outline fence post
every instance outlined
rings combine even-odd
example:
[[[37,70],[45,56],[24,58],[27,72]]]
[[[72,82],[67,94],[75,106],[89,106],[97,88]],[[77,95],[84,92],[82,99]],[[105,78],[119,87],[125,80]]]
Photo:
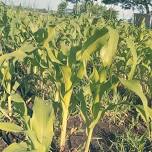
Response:
[[[144,14],[134,13],[134,25],[139,27],[141,24],[143,20],[145,20],[145,24],[146,28],[152,28],[152,15],[148,14]]]

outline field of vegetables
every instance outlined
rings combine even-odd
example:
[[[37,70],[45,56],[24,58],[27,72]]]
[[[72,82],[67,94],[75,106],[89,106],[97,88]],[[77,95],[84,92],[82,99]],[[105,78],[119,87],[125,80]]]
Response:
[[[152,51],[152,30],[145,28],[144,24],[138,27],[123,21],[109,20],[92,16],[86,13],[76,16],[68,15],[60,17],[54,14],[43,14],[26,10],[8,8],[0,4],[0,103],[0,151],[7,152],[88,152],[152,152]]]

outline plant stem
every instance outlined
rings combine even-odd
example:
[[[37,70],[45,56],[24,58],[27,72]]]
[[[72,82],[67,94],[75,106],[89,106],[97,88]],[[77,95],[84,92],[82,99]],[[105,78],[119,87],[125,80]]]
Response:
[[[10,117],[12,114],[12,107],[11,100],[11,96],[9,94],[8,101],[8,113]]]
[[[130,81],[133,77],[136,69],[136,63],[134,63],[128,76],[128,78]]]
[[[64,151],[66,140],[66,130],[67,126],[68,114],[68,112],[69,114],[68,109],[64,108],[63,110],[63,114],[61,115],[63,115],[62,120],[61,133],[60,146],[60,150],[61,152]]]
[[[148,127],[149,125],[148,129],[149,137],[151,140],[152,136],[152,128],[151,119],[147,124]]]
[[[11,82],[9,82],[7,88],[9,94],[8,99],[8,115],[11,116],[12,114],[12,108],[11,97],[10,93],[11,95]]]
[[[85,152],[89,152],[89,149],[91,141],[93,130],[93,128],[89,128],[88,131],[88,135],[85,148]]]

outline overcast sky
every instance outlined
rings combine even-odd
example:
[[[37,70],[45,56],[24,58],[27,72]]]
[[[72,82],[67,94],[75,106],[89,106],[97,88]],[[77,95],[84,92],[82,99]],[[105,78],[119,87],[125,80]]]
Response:
[[[48,9],[49,8],[51,10],[56,10],[58,5],[58,4],[62,2],[62,0],[1,0],[4,2],[8,4],[17,5],[19,5],[21,3],[22,6],[30,7],[35,8],[44,8]],[[133,11],[131,10],[122,10],[121,7],[117,6],[115,6],[114,9],[117,9],[115,10],[119,11],[119,16],[117,17],[122,18],[128,19],[132,18],[133,14]],[[98,2],[100,5],[102,0],[98,0],[97,4]],[[67,6],[70,8],[71,8],[71,5]]]
[[[3,0],[1,1],[8,3],[6,4],[10,3],[9,4],[19,5],[20,3],[24,6],[32,7],[41,8],[46,8],[47,10],[48,6],[51,10],[56,10],[58,5],[62,0]]]

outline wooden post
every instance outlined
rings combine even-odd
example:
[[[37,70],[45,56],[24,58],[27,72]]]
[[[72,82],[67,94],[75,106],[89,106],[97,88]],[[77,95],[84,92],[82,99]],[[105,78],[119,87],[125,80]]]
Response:
[[[134,16],[134,25],[136,26],[140,26],[141,25],[143,20],[145,20],[145,24],[146,28],[152,28],[152,15],[148,14],[143,14],[135,13]]]

